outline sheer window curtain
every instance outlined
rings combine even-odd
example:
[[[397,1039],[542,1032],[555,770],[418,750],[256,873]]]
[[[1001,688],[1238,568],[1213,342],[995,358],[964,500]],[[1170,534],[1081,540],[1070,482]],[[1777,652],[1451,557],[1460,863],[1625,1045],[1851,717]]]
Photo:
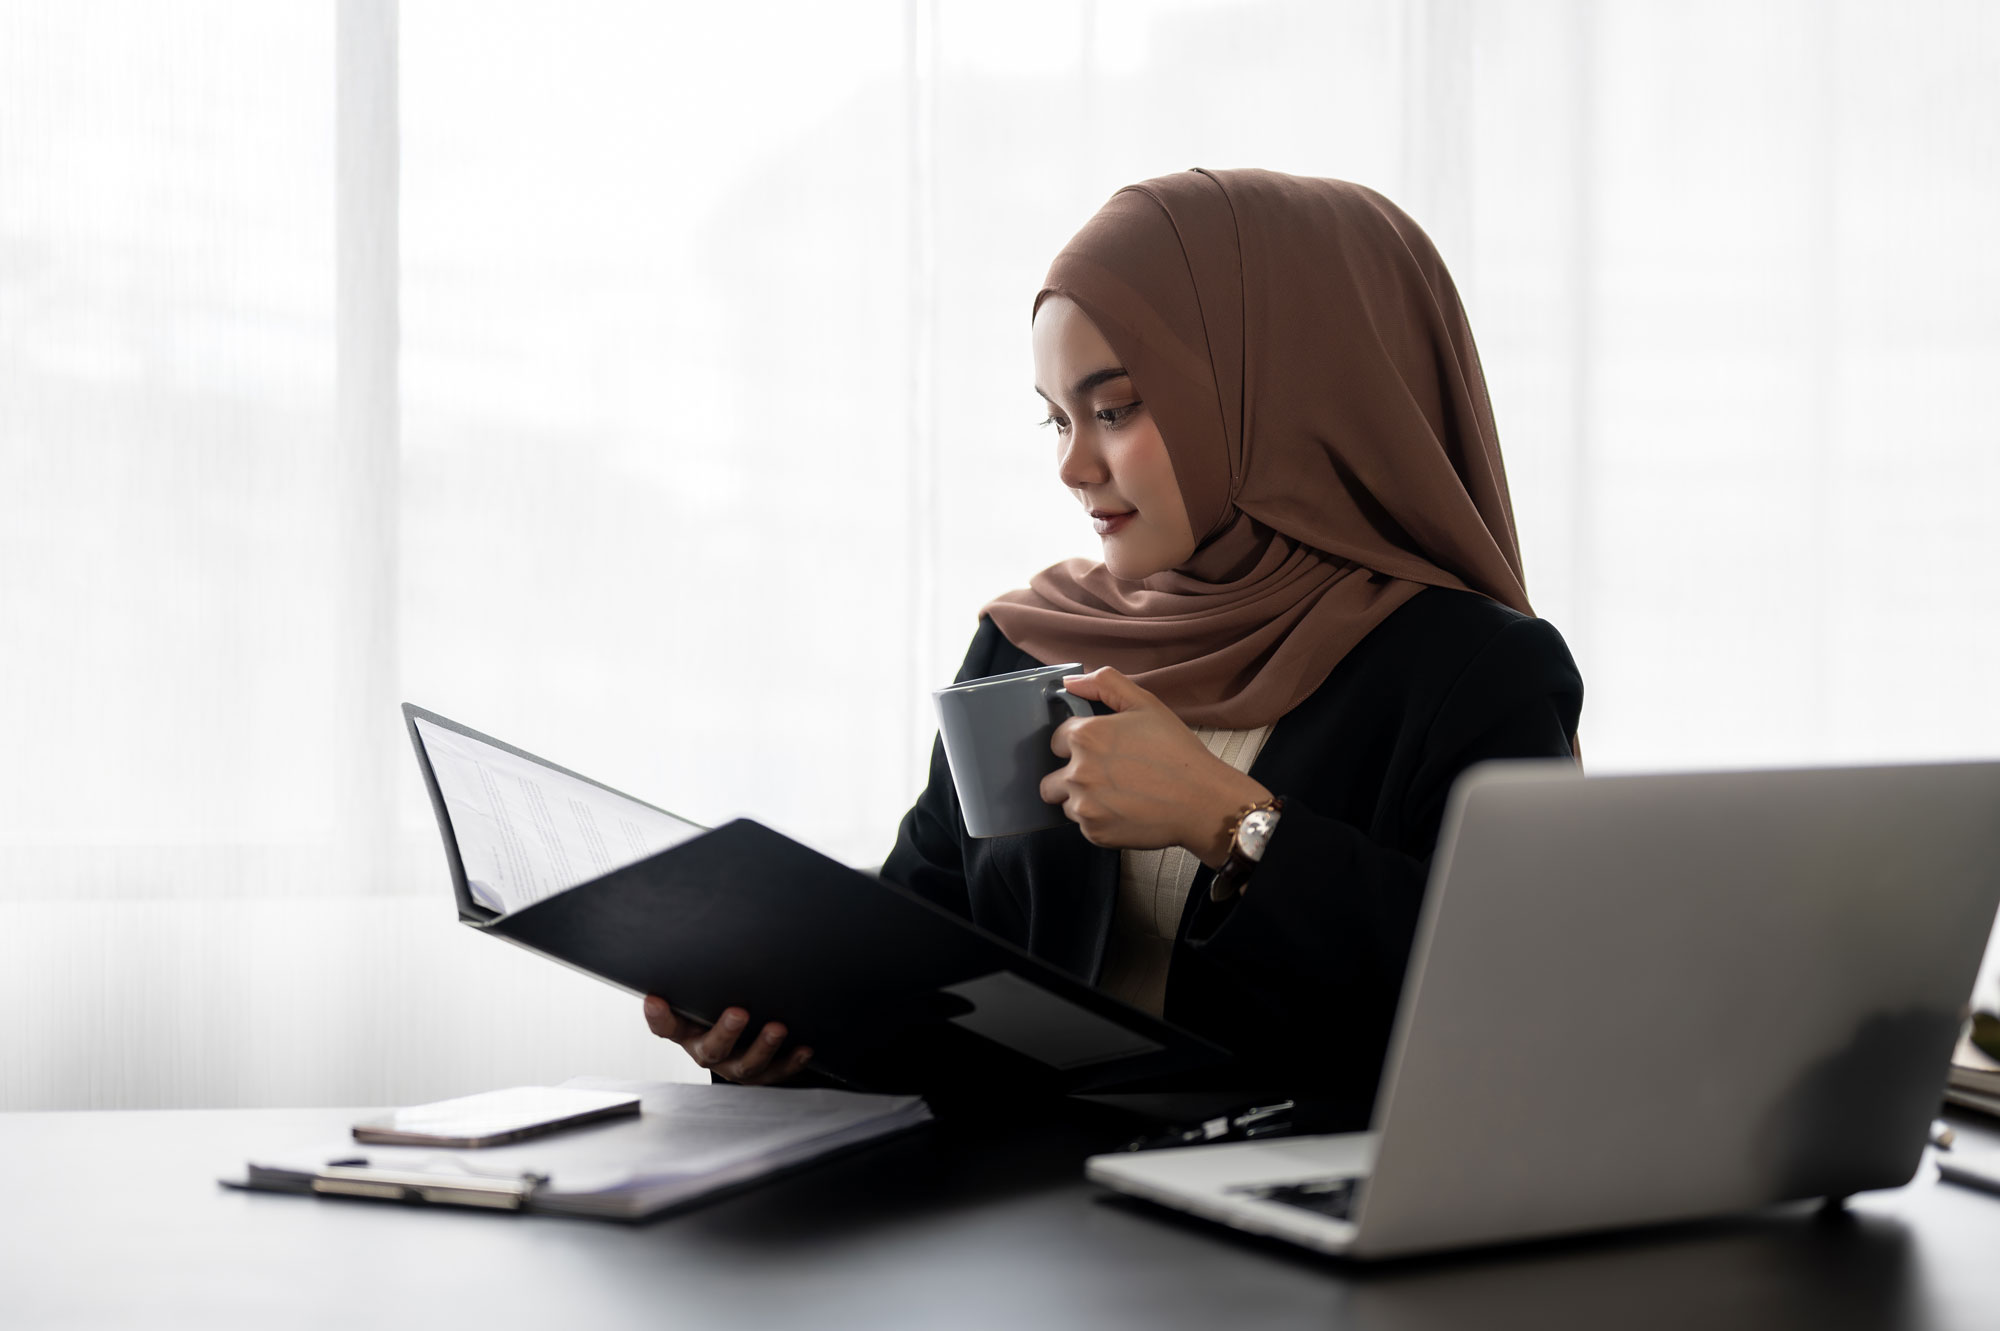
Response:
[[[2000,565],[2000,441],[1979,394],[1998,364],[2000,36],[1988,5],[1591,3],[1587,0],[943,4],[928,0],[741,8],[650,4],[29,2],[0,10],[0,735],[0,1108],[392,1102],[585,1071],[685,1076],[620,994],[458,930],[394,703],[408,697],[704,821],[750,813],[857,865],[878,862],[923,774],[930,688],[953,673],[983,599],[1094,541],[1057,485],[1028,384],[1027,303],[1052,252],[1119,183],[1196,164],[1255,164],[1374,183],[1425,223],[1455,271],[1482,341],[1537,607],[1569,636],[1590,684],[1586,746],[1594,770],[1989,755],[2000,749],[2000,614],[1985,571]]]

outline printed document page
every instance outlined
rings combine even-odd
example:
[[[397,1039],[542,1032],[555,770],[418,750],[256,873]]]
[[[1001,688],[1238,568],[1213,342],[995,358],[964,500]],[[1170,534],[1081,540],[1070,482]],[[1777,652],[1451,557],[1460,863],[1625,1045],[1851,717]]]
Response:
[[[544,898],[650,856],[703,832],[704,828],[543,765],[418,718],[415,722],[447,810],[472,897],[485,907],[508,915]]]

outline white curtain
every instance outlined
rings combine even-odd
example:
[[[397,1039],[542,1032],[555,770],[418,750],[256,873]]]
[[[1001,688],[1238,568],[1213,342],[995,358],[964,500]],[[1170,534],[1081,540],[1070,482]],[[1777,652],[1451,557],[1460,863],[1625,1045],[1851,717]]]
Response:
[[[1491,381],[1536,607],[1566,634],[1586,676],[1585,751],[1593,770],[1976,756],[2000,752],[1999,434],[1984,398],[2000,362],[2000,15],[1978,0],[1888,4],[1468,0],[690,4],[17,0],[0,7],[0,937],[0,1108],[393,1101],[581,1071],[681,1075],[621,996],[453,926],[437,841],[394,706],[406,697],[705,822],[747,813],[858,865],[879,862],[923,776],[931,688],[951,677],[985,598],[1096,542],[1057,483],[1029,386],[1028,303],[1054,250],[1121,183],[1194,165],[1256,165],[1363,180],[1402,202],[1433,234],[1462,287]]]

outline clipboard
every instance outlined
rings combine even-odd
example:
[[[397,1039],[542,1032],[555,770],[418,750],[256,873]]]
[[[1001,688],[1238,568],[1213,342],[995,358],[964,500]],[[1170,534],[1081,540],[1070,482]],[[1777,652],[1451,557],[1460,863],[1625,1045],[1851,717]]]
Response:
[[[220,1180],[230,1188],[353,1200],[636,1221],[709,1200],[825,1159],[920,1128],[932,1118],[920,1097],[869,1095],[840,1090],[675,1083],[636,1083],[588,1077],[572,1079],[566,1086],[638,1096],[643,1112],[588,1124],[564,1132],[490,1147],[439,1149],[410,1145],[362,1146],[337,1138],[251,1154],[241,1177]]]
[[[754,1026],[782,1020],[796,1042],[814,1049],[813,1069],[857,1089],[921,1094],[993,1091],[1075,1093],[1148,1083],[1226,1064],[1228,1051],[1194,1034],[1108,996],[1016,946],[900,887],[838,862],[749,818],[709,830],[407,702],[402,709],[443,840],[462,923],[637,994],[659,994],[684,1016],[709,1024],[730,1005],[748,1009]],[[667,848],[511,911],[496,911],[474,898],[447,800],[418,727],[420,721],[683,824],[692,834]]]
[[[225,1186],[241,1190],[309,1193],[324,1196],[520,1211],[528,1208],[536,1190],[548,1180],[543,1175],[525,1174],[513,1179],[488,1179],[331,1163],[312,1173],[249,1165],[243,1180],[222,1180]]]

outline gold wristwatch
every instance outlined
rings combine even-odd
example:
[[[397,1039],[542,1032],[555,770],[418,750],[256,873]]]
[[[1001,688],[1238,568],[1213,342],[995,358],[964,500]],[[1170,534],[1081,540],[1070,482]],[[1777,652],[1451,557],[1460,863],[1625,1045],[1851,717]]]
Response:
[[[1283,797],[1274,797],[1269,800],[1247,806],[1232,818],[1227,827],[1230,846],[1226,860],[1217,870],[1210,884],[1210,897],[1213,902],[1222,902],[1243,894],[1251,871],[1262,857],[1283,809]]]

